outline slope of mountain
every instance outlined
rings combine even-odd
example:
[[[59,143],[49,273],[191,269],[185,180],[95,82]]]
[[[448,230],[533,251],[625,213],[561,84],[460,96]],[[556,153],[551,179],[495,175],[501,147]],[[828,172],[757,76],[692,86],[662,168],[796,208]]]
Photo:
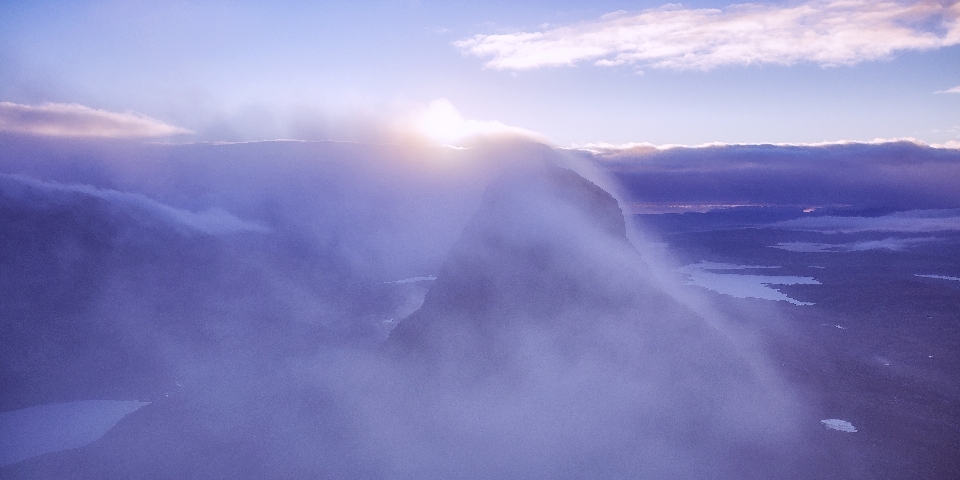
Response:
[[[295,174],[258,194],[262,205],[223,187],[222,196],[238,195],[218,213],[205,196],[172,206],[155,201],[177,197],[11,179],[1,185],[6,263],[20,280],[3,298],[12,316],[3,325],[7,344],[2,371],[8,410],[45,402],[105,398],[151,401],[90,445],[27,460],[0,470],[4,478],[616,478],[782,477],[794,464],[796,404],[753,352],[744,351],[670,291],[628,239],[623,215],[615,198],[574,172],[532,160],[492,181],[469,220],[420,221],[410,231],[393,221],[405,243],[391,246],[376,228],[385,198],[334,174],[325,197],[353,187],[355,204],[345,211],[316,202],[309,211],[331,215],[320,223],[292,207],[315,183],[284,189],[299,178]],[[416,238],[466,225],[448,252],[420,309],[400,322],[379,351],[375,349],[381,323],[402,302],[397,289],[365,254],[379,248],[403,257],[397,263],[418,264]],[[197,230],[195,219],[203,218],[234,229]],[[444,218],[453,218],[466,199],[458,206],[442,205]],[[340,227],[351,230],[350,243],[337,239]],[[412,200],[419,194],[412,190],[397,198]]]
[[[478,209],[451,250],[421,308],[393,329],[384,349],[412,370],[418,388],[413,417],[431,417],[430,425],[442,432],[430,447],[488,474],[543,475],[576,478],[597,473],[681,478],[715,474],[741,478],[773,474],[784,466],[781,448],[789,440],[793,419],[782,391],[765,382],[746,353],[738,350],[721,332],[663,289],[626,236],[623,216],[614,197],[572,171],[545,165],[507,174],[489,186]],[[486,465],[475,455],[510,456],[511,447],[525,453],[523,462]],[[437,405],[436,397],[457,405],[458,414],[432,416],[450,405]],[[467,426],[479,421],[487,424],[470,438]],[[477,407],[468,399],[485,398],[491,405]],[[483,453],[471,454],[478,445],[486,445]],[[412,431],[425,428],[413,421]],[[443,474],[463,474],[454,468]],[[683,457],[697,460],[673,463]]]

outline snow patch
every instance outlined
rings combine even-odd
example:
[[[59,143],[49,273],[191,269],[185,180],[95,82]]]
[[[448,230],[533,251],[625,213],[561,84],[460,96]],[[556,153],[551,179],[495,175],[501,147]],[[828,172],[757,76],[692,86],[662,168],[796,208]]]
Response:
[[[858,431],[850,422],[838,419],[827,419],[821,420],[821,424],[823,424],[826,428],[850,433],[854,433]]]

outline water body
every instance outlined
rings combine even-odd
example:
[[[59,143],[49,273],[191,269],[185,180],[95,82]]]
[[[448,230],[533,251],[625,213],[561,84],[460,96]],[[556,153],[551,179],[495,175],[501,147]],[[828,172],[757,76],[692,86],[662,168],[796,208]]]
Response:
[[[128,401],[90,400],[65,403],[46,404],[12,411],[0,412],[0,466],[10,465],[40,455],[84,446],[99,439],[125,416],[148,404],[150,402]]]
[[[755,266],[703,262],[684,266],[679,270],[688,276],[688,285],[694,285],[737,298],[754,298],[777,301],[786,301],[795,305],[813,305],[809,302],[802,302],[792,298],[769,285],[786,285],[809,284],[820,285],[819,281],[811,277],[762,275],[731,273],[717,273],[717,271],[756,269],[775,269],[781,267],[773,266]]]

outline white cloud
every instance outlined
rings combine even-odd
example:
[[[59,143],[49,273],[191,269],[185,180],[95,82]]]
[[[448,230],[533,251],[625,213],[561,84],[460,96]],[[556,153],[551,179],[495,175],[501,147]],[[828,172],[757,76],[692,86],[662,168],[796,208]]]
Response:
[[[0,131],[57,136],[84,137],[128,138],[159,137],[193,133],[188,130],[167,124],[155,119],[132,112],[119,113],[95,109],[77,104],[46,103],[38,106],[25,105],[8,102],[0,102]]]
[[[956,149],[960,150],[960,141],[956,140],[949,140],[941,144],[930,144],[931,147],[938,148],[952,149]]]
[[[893,232],[912,232],[960,231],[960,210],[914,210],[916,211],[901,212],[878,217],[840,217],[832,216],[810,217],[772,223],[769,227],[793,230],[812,231],[827,233],[851,233],[872,231]]]
[[[949,89],[935,92],[936,94],[949,93],[956,93],[960,94],[960,85],[957,86]]]
[[[419,133],[436,142],[453,145],[478,136],[518,136],[532,139],[545,143],[553,143],[543,135],[523,128],[507,125],[498,121],[487,121],[464,119],[456,108],[445,97],[433,101],[427,106],[415,112],[413,116],[413,128]]]
[[[482,57],[492,57],[485,66],[496,69],[521,70],[543,67],[569,66],[588,61],[600,66],[628,65],[681,70],[707,70],[726,65],[774,64],[787,65],[805,62],[826,66],[848,65],[887,57],[901,50],[927,50],[960,44],[960,2],[949,3],[932,0],[904,3],[889,1],[852,0],[813,1],[785,5],[767,4],[739,4],[720,9],[684,9],[675,3],[634,13],[616,12],[592,21],[540,31],[476,36],[453,43],[466,53]]]
[[[213,235],[246,232],[269,233],[270,229],[254,222],[245,221],[221,208],[215,207],[199,212],[181,209],[159,202],[139,193],[131,193],[108,189],[103,189],[81,184],[65,184],[43,181],[21,175],[11,174],[0,174],[0,178],[7,179],[45,191],[56,191],[85,194],[105,200],[114,204],[131,207],[137,211],[149,212],[154,217],[197,231]]]

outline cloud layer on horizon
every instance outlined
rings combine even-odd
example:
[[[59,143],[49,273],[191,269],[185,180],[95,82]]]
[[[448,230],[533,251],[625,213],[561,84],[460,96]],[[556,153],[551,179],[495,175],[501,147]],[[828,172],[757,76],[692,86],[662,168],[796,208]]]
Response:
[[[880,208],[898,210],[960,208],[960,151],[949,148],[936,148],[907,141],[880,143],[844,143],[817,145],[722,145],[661,149],[644,145],[629,149],[571,150],[592,159],[619,181],[625,198],[637,206],[678,205],[774,205],[803,207],[844,206],[850,208]]]
[[[782,242],[770,247],[793,252],[806,253],[828,253],[857,252],[875,250],[904,251],[923,244],[940,240],[935,237],[903,238],[896,238],[891,237],[881,240],[867,240],[836,244],[832,243],[800,242]]]
[[[122,138],[148,138],[187,134],[193,133],[190,130],[167,124],[155,119],[131,112],[120,113],[96,109],[77,104],[45,103],[38,106],[25,105],[8,102],[0,102],[0,131],[52,136]]]
[[[627,65],[678,70],[706,70],[729,65],[739,65],[811,63],[826,67],[852,64],[886,58],[899,51],[935,49],[960,44],[960,3],[932,1],[907,2],[854,0],[813,1],[791,5],[739,4],[720,9],[686,9],[675,3],[634,13],[619,11],[605,15],[596,20],[539,31],[489,35],[481,34],[453,43],[466,54],[492,58],[485,63],[485,67],[503,70],[524,70],[545,67],[571,66],[586,62],[601,66]]]

